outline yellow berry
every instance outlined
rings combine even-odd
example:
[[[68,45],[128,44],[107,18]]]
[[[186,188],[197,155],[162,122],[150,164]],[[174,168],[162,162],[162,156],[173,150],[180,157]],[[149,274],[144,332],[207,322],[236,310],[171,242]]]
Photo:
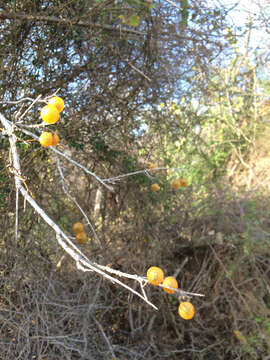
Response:
[[[87,239],[87,234],[83,231],[84,232],[77,233],[76,237],[76,241],[81,244],[85,243]]]
[[[53,136],[52,142],[52,146],[56,146],[59,142],[59,137],[57,133],[54,133]]]
[[[152,184],[151,189],[152,187],[152,191],[159,191],[160,189],[159,185],[155,183],[156,184]]]
[[[44,132],[40,135],[39,140],[40,144],[45,147],[48,147],[52,145],[53,141],[53,134],[49,132]]]
[[[40,115],[43,121],[50,124],[56,123],[59,119],[60,115],[58,110],[55,105],[48,104],[41,109]]]
[[[181,180],[179,179],[174,179],[172,182],[172,187],[175,189],[177,189],[181,187]]]
[[[173,288],[178,289],[178,283],[176,279],[174,277],[170,276],[165,278],[162,284],[169,287]],[[176,291],[169,289],[168,289],[164,287],[161,288],[166,292],[170,294],[172,294]]]
[[[189,302],[181,302],[178,309],[178,312],[181,317],[186,320],[189,320],[193,318],[195,313],[195,309],[193,305]]]
[[[188,184],[188,179],[184,178],[183,178],[179,180],[181,181],[180,182],[181,186],[182,186],[186,187]]]
[[[79,233],[83,232],[84,230],[84,226],[81,222],[78,222],[74,223],[72,228],[73,230],[76,234]]]
[[[52,105],[56,106],[56,107],[59,112],[59,113],[63,111],[64,107],[64,102],[62,98],[57,96],[50,98],[48,102],[48,103]]]
[[[163,282],[164,278],[164,273],[162,269],[158,267],[152,266],[147,271],[147,278],[149,283],[156,286]]]

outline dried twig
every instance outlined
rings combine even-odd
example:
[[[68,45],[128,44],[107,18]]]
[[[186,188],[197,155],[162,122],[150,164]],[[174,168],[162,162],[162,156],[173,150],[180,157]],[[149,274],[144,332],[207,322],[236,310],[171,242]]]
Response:
[[[143,169],[137,171],[125,174],[122,174],[115,177],[110,178],[102,179],[105,183],[107,182],[114,183],[115,181],[119,181],[126,177],[133,176],[139,174],[144,173],[148,176],[149,176],[149,172],[147,169]],[[151,173],[152,172],[160,170],[167,170],[165,171],[172,170],[178,170],[182,168],[174,168],[160,167],[156,167],[158,168],[151,169]]]
[[[79,204],[75,198],[71,196],[67,189],[67,187],[65,181],[59,158],[57,158],[57,165],[59,173],[61,178],[62,184],[63,189],[65,193],[71,201],[75,203],[77,207],[80,211],[86,220],[94,235],[100,247],[102,248],[102,246],[99,238],[95,230],[88,217]]]
[[[152,80],[140,70],[131,63],[130,62],[128,63],[130,66],[131,67],[137,72],[145,78],[146,78],[150,83]]]
[[[50,147],[50,149],[58,155],[65,158],[67,160],[83,170],[88,174],[92,176],[109,190],[109,191],[114,192],[114,188],[105,183],[105,181],[82,165],[69,157],[69,156],[54,148],[55,147]],[[18,124],[18,126],[22,132],[32,137],[38,141],[39,139],[39,137],[33,133],[23,128],[25,127],[20,124]],[[9,122],[6,118],[7,123],[11,124],[11,122]]]
[[[95,317],[92,317],[94,321],[97,325],[105,340],[107,344],[112,356],[114,357],[112,358],[116,358],[116,356],[114,352],[113,348],[107,336],[106,335],[102,326]]]
[[[176,4],[170,0],[165,0],[166,2],[178,9],[181,10],[181,7],[180,7]]]
[[[25,111],[20,117],[19,115],[19,121],[21,122],[29,110],[33,107],[35,103],[39,101],[41,99],[41,95],[39,95],[28,107]]]
[[[8,19],[20,21],[38,22],[53,23],[58,24],[62,26],[64,25],[69,26],[76,26],[89,28],[93,28],[110,31],[115,32],[122,32],[133,35],[140,36],[145,36],[145,33],[131,29],[121,27],[115,27],[110,25],[93,23],[77,20],[79,21],[73,21],[70,19],[63,18],[63,17],[59,18],[52,16],[36,15],[32,15],[23,13],[0,11],[0,19]]]

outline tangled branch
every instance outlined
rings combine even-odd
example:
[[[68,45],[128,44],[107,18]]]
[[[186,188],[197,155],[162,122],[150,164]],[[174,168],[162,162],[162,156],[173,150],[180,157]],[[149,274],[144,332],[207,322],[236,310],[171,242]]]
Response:
[[[118,284],[144,300],[147,304],[158,310],[156,306],[148,300],[147,296],[144,290],[145,286],[148,282],[147,278],[139,276],[135,274],[128,274],[111,268],[107,266],[100,265],[88,259],[81,251],[52,219],[47,214],[38,204],[30,194],[24,180],[24,177],[21,170],[20,160],[16,145],[17,139],[14,131],[18,129],[24,133],[29,135],[35,139],[38,140],[37,136],[31,132],[22,128],[23,124],[18,124],[18,126],[9,121],[0,112],[0,120],[5,130],[4,133],[8,135],[10,146],[10,165],[14,176],[16,191],[16,209],[15,232],[17,238],[18,226],[18,212],[19,192],[23,197],[43,219],[55,232],[58,243],[63,249],[67,253],[75,260],[77,268],[84,272],[95,272],[114,283]],[[95,174],[60,151],[52,147],[50,148],[59,156],[63,157],[70,162],[92,176],[103,185],[110,190],[114,190],[105,182],[110,182],[120,179],[125,176],[119,176],[115,178],[106,179],[102,179]],[[141,289],[141,293],[135,290],[118,279],[115,276],[121,277],[136,281],[139,283]],[[194,296],[202,296],[204,295],[182,291],[184,290],[177,290],[175,295],[180,297],[183,296],[187,297]],[[62,181],[65,193],[70,197],[65,184],[64,177],[60,164],[58,160],[58,168]],[[87,217],[88,222],[95,235],[94,228]],[[143,172],[147,175],[146,169],[139,172]],[[79,207],[84,216],[86,216],[80,207]],[[78,203],[75,200],[75,203],[78,207]],[[160,287],[165,287],[161,283]],[[167,288],[172,289],[172,288],[166,286]]]

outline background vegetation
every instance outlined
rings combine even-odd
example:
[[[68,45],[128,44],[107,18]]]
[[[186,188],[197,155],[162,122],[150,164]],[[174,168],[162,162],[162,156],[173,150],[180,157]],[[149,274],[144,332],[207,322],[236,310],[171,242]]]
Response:
[[[15,211],[15,192],[14,177],[10,169],[10,150],[7,133],[0,134],[0,334],[1,359],[188,359],[266,359],[270,351],[270,318],[269,245],[270,229],[269,120],[268,25],[269,4],[261,2],[253,15],[241,26],[232,24],[230,17],[236,10],[205,1],[185,0],[173,3],[168,1],[16,0],[0,1],[0,112],[13,123],[26,110],[31,102],[17,102],[23,98],[48,97],[58,90],[66,105],[60,122],[50,128],[58,131],[61,143],[59,149],[102,178],[109,178],[145,169],[150,161],[165,169],[124,177],[113,185],[112,193],[68,162],[60,161],[69,190],[93,223],[102,247],[97,242],[91,228],[87,229],[88,241],[81,249],[93,261],[125,272],[144,276],[149,265],[158,265],[172,275],[179,269],[177,279],[184,290],[206,294],[205,298],[192,298],[197,314],[192,321],[185,321],[178,316],[176,298],[150,286],[145,287],[148,297],[160,309],[156,312],[139,298],[96,274],[79,272],[73,260],[57,245],[54,232],[20,197],[18,239],[14,235]],[[72,238],[72,224],[83,219],[82,215],[63,190],[55,154],[17,129],[17,144],[27,188],[50,217]],[[39,122],[39,113],[42,103],[37,103],[27,113],[22,124],[25,130]],[[175,191],[171,186],[171,180],[180,177],[188,178],[189,186]],[[264,46],[255,47],[254,40],[259,29],[265,33]],[[155,193],[151,191],[151,183],[158,183],[161,189]],[[34,134],[39,135],[40,128],[33,127]]]

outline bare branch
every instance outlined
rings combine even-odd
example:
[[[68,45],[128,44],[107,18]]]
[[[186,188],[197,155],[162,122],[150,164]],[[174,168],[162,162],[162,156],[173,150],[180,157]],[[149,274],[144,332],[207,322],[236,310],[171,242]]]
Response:
[[[19,118],[21,122],[29,110],[33,107],[35,103],[39,101],[41,97],[41,95],[39,95],[29,106],[21,116]]]
[[[98,181],[107,188],[110,192],[114,192],[114,190],[112,187],[105,183],[105,181],[103,180],[98,176],[79,163],[72,159],[67,155],[58,150],[53,147],[50,147],[50,149],[60,156],[63,157],[67,160],[83,170],[88,174],[96,178],[97,182]],[[24,133],[32,137],[37,140],[39,140],[39,137],[33,133],[23,128],[24,127],[20,124],[18,124],[18,126],[21,130]],[[7,119],[6,121],[10,124],[11,124]]]
[[[153,81],[140,70],[131,63],[130,62],[128,63],[130,67],[131,67],[137,72],[145,78],[150,82]]]
[[[181,7],[180,7],[170,0],[165,0],[166,2],[178,9],[181,10]]]
[[[148,170],[146,169],[142,169],[144,170],[140,170],[133,172],[125,174],[119,175],[115,177],[105,179],[101,179],[105,182],[109,182],[113,183],[116,181],[122,180],[123,178],[127,177],[132,176],[143,173],[147,175],[148,177],[150,176]],[[158,167],[153,169],[152,168],[151,172],[161,170],[178,170],[182,168],[174,168],[162,167]]]
[[[92,317],[95,322],[96,323],[104,338],[107,344],[112,356],[114,357],[112,358],[116,358],[116,356],[114,352],[113,348],[107,336],[106,335],[102,326],[95,317]]]
[[[94,23],[86,22],[78,20],[79,21],[73,21],[69,19],[62,18],[58,18],[53,16],[33,15],[22,13],[13,13],[2,11],[0,14],[0,19],[8,19],[24,21],[29,21],[53,23],[60,24],[58,25],[75,26],[93,28],[121,33],[122,32],[133,35],[139,36],[141,37],[146,35],[145,33],[138,31],[121,27],[114,27],[110,25],[104,24],[103,25]]]
[[[18,104],[22,102],[31,101],[31,102],[35,101],[35,99],[27,97],[25,97],[21,99],[16,101],[0,101],[0,104]]]

